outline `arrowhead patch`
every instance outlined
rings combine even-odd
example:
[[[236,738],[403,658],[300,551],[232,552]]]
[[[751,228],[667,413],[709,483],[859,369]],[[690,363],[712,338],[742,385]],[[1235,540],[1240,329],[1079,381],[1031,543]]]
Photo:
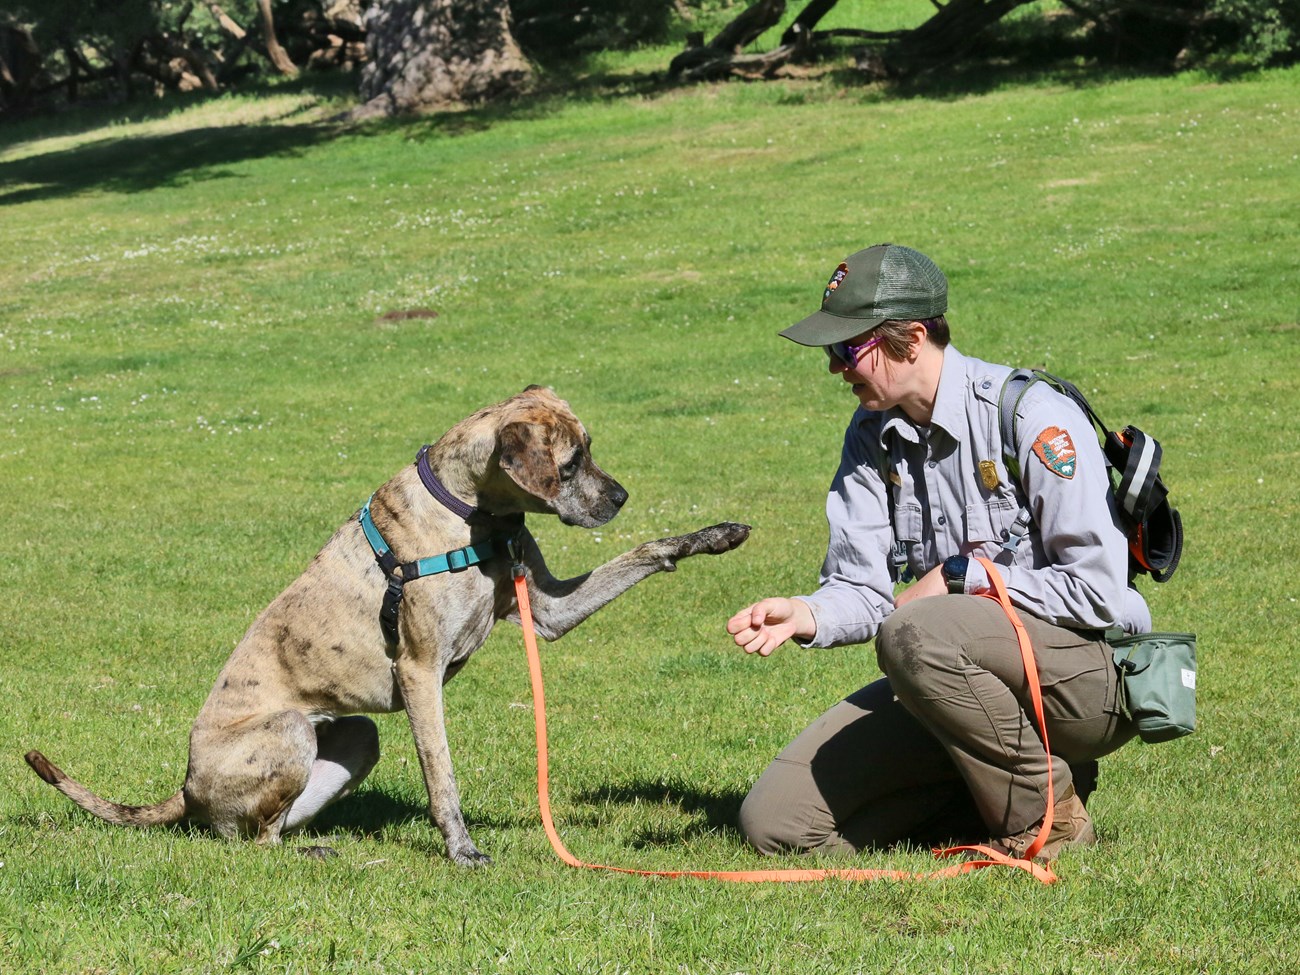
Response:
[[[1034,453],[1051,472],[1065,479],[1072,479],[1077,465],[1077,455],[1071,438],[1068,432],[1055,426],[1048,426],[1037,436],[1032,448]]]
[[[823,294],[823,305],[827,302],[840,285],[849,272],[848,264],[841,262],[828,282]]]

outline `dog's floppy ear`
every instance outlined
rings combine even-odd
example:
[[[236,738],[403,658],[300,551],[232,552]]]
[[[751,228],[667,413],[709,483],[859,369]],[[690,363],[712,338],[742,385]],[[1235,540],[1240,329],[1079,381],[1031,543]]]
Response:
[[[520,421],[507,424],[501,429],[498,439],[500,450],[500,465],[521,488],[533,496],[546,500],[554,499],[558,495],[560,482],[558,469],[551,449],[546,439],[544,427],[526,422]]]

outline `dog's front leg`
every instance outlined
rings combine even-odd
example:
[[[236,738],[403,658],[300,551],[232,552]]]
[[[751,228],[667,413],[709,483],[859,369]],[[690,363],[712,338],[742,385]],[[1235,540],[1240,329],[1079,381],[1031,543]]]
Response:
[[[680,559],[699,554],[721,554],[738,547],[748,536],[751,526],[735,523],[721,523],[686,535],[670,537],[644,543],[585,574],[568,580],[557,580],[549,572],[534,540],[529,535],[525,541],[525,562],[529,570],[529,598],[538,632],[549,641],[558,638],[640,581],[660,571],[673,571]],[[520,621],[516,606],[508,617],[516,622]]]
[[[450,859],[464,867],[490,864],[490,858],[479,851],[471,840],[464,822],[445,729],[442,674],[431,669],[426,662],[404,656],[397,659],[397,676],[428,792],[430,815],[442,833]]]

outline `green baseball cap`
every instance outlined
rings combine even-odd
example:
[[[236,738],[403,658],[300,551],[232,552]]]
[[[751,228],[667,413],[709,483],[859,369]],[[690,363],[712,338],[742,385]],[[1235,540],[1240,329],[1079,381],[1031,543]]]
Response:
[[[878,244],[857,252],[839,264],[826,285],[820,310],[779,333],[804,346],[823,346],[853,338],[888,320],[924,320],[942,315],[947,310],[947,280],[941,270],[928,257],[913,249],[895,244]]]

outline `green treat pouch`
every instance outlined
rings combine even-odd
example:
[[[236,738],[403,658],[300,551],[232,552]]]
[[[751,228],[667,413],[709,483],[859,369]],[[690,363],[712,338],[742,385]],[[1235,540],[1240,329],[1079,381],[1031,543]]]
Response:
[[[1192,733],[1195,728],[1195,704],[1196,670],[1195,635],[1186,633],[1156,632],[1119,638],[1111,643],[1114,661],[1121,679],[1121,703],[1125,714],[1134,724],[1141,739],[1149,743],[1167,741]]]

